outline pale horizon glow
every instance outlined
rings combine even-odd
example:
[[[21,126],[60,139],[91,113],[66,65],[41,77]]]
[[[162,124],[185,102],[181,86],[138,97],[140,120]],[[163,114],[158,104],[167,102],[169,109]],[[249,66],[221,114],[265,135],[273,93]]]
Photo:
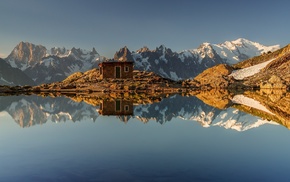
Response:
[[[0,58],[4,58],[8,56],[8,55],[5,54],[0,52]]]

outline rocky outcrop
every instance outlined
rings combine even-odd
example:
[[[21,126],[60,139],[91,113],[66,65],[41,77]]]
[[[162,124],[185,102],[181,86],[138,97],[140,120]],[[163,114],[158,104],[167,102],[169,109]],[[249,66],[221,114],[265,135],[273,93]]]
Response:
[[[289,89],[290,83],[290,44],[274,53],[272,53],[276,55],[278,51],[279,54],[269,64],[258,73],[244,80],[244,84],[250,86],[259,86],[262,88],[273,88],[278,89],[276,88],[285,89],[287,86]]]
[[[227,76],[233,71],[233,68],[230,66],[225,64],[221,64],[216,66],[215,66],[204,71],[196,77],[191,81],[185,81],[185,84],[194,85],[198,87],[205,88],[205,89],[220,88],[228,88],[228,86],[232,83],[233,79]]]

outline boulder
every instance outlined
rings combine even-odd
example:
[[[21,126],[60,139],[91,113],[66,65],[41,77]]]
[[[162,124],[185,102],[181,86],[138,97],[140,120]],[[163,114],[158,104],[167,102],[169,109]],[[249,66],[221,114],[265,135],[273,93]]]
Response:
[[[279,77],[275,75],[272,75],[270,79],[267,81],[272,84],[282,83],[282,79]]]
[[[284,80],[283,80],[279,77],[275,75],[272,75],[268,81],[260,83],[260,88],[263,89],[286,89],[287,87],[287,85],[286,85]]]

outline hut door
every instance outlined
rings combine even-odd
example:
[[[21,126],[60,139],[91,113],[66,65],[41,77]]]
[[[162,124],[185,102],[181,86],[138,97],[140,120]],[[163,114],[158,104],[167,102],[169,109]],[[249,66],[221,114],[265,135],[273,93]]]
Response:
[[[117,78],[121,78],[121,67],[115,67],[115,77]]]
[[[120,100],[116,100],[115,103],[115,110],[116,112],[120,112],[121,110],[121,101]]]

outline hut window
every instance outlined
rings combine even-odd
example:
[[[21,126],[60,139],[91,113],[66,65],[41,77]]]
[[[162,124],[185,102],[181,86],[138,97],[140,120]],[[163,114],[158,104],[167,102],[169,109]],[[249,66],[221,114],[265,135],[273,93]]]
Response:
[[[129,72],[129,67],[127,66],[125,66],[124,69],[125,72]]]
[[[129,105],[125,105],[124,108],[125,111],[129,111]]]

